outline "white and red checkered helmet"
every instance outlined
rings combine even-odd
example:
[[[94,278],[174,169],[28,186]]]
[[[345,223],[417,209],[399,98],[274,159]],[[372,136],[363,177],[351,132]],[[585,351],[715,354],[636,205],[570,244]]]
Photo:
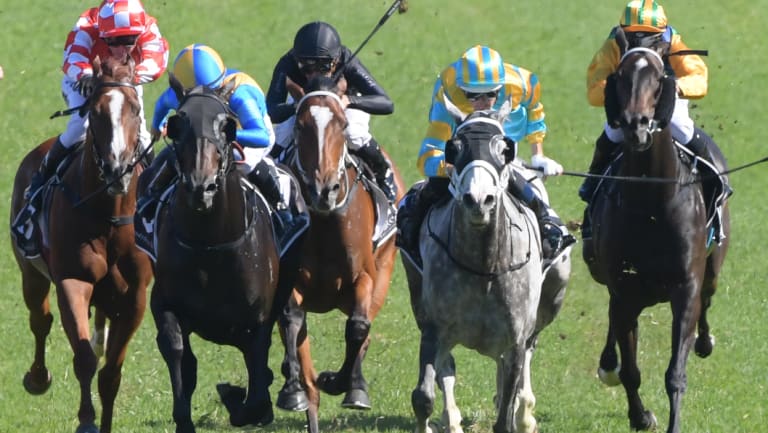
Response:
[[[97,24],[99,29],[99,36],[102,38],[112,38],[121,36],[140,35],[146,30],[146,14],[143,6],[140,0],[105,0],[100,7],[99,11]]]

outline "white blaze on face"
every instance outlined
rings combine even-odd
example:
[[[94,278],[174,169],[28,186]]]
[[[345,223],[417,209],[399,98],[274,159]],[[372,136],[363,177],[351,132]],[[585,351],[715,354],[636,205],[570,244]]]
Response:
[[[118,161],[120,156],[125,150],[127,146],[121,120],[121,115],[125,101],[124,94],[116,89],[108,91],[110,98],[110,109],[113,134],[111,147],[115,160]]]
[[[333,117],[333,114],[329,107],[323,106],[310,106],[310,112],[314,119],[317,128],[318,140],[318,146],[319,156],[323,153],[325,129]]]

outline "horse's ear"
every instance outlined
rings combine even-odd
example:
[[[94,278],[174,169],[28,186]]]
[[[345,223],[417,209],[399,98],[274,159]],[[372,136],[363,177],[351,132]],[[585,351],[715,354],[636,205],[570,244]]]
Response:
[[[166,134],[169,139],[176,141],[180,139],[185,125],[185,120],[182,114],[176,114],[168,118],[166,129]]]
[[[461,151],[463,144],[461,140],[458,137],[454,137],[446,142],[445,151],[445,162],[453,165],[458,155]]]
[[[237,130],[237,121],[231,117],[227,117],[227,121],[224,125],[224,131],[226,138],[227,142],[230,143],[234,142],[237,138],[236,134]]]
[[[220,96],[225,99],[228,99],[228,95],[233,91],[236,86],[236,80],[232,79],[230,79],[223,84],[217,92],[219,96]]]
[[[93,73],[94,76],[97,77],[101,76],[102,72],[102,65],[100,57],[97,55],[94,59],[92,63]]]
[[[505,165],[513,162],[516,157],[518,148],[517,146],[517,142],[511,138],[503,135],[503,140],[506,144],[506,146],[502,153],[504,156],[505,161]]]
[[[661,79],[661,92],[656,107],[654,118],[658,123],[658,127],[661,129],[665,128],[670,123],[675,106],[677,87],[675,78],[670,76],[666,76]]]
[[[604,107],[607,121],[610,126],[617,129],[620,126],[619,121],[619,117],[620,107],[617,94],[616,73],[612,73],[606,79],[606,83],[604,91]]]
[[[619,49],[619,55],[622,56],[628,50],[629,44],[626,34],[621,26],[617,26],[614,34],[615,40]]]
[[[184,90],[183,86],[179,80],[175,76],[173,73],[169,72],[169,86],[173,89],[178,101],[182,100],[184,96]]]

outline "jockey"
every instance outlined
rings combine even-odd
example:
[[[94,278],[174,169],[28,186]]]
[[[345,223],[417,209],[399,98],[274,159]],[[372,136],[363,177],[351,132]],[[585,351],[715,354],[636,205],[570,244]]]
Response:
[[[268,154],[275,142],[275,136],[271,121],[267,111],[263,92],[255,80],[246,73],[232,69],[227,69],[218,53],[210,47],[202,44],[193,44],[182,49],[174,61],[173,74],[179,81],[186,91],[201,84],[216,89],[231,85],[225,96],[228,103],[238,120],[237,141],[243,148],[239,166],[247,175],[249,180],[256,185],[272,207],[280,212],[288,209],[282,198],[276,169]],[[137,207],[141,215],[148,219],[154,218],[154,211],[160,196],[170,184],[175,176],[174,164],[168,161],[171,156],[170,147],[166,147],[153,165],[157,172],[140,198]],[[165,121],[171,110],[176,110],[179,104],[175,91],[169,87],[156,101],[151,133],[153,140],[159,138]]]
[[[708,84],[708,71],[706,65],[700,56],[692,54],[664,57],[666,74],[675,77],[677,89],[675,105],[670,125],[673,138],[707,161],[713,162],[711,154],[707,149],[707,142],[712,140],[696,130],[688,112],[689,99],[700,99],[706,95]],[[619,25],[626,34],[630,47],[649,46],[653,41],[662,40],[670,43],[670,53],[689,49],[683,42],[681,36],[668,22],[663,7],[654,0],[632,0],[626,6],[619,20]],[[612,29],[609,36],[600,49],[594,56],[587,70],[587,95],[589,103],[594,106],[604,106],[606,79],[617,70],[621,54],[615,38],[618,26]],[[613,128],[606,122],[603,132],[597,140],[592,161],[589,168],[589,174],[602,174],[606,169],[617,146],[624,139],[621,128]],[[599,182],[597,177],[587,177],[579,190],[579,196],[586,202],[590,201]],[[583,237],[589,237],[590,233],[589,227],[582,227]],[[730,191],[728,186],[724,185],[725,189]]]
[[[341,99],[348,122],[346,133],[349,150],[365,161],[375,174],[376,182],[393,204],[396,197],[396,190],[393,173],[389,163],[369,131],[370,114],[383,115],[391,114],[395,108],[393,102],[357,57],[352,58],[352,53],[346,46],[342,45],[337,31],[328,23],[317,21],[302,26],[295,35],[293,48],[282,56],[275,67],[267,96],[267,105],[270,115],[276,124],[277,145],[274,154],[281,154],[292,146],[293,138],[293,128],[298,100],[303,96],[307,83],[318,74],[331,76],[341,68],[338,84],[344,90]],[[289,86],[302,88],[292,91],[289,99]]]
[[[430,207],[447,194],[453,167],[445,161],[445,142],[452,137],[457,125],[456,120],[479,110],[497,110],[507,103],[511,104],[511,112],[504,122],[505,136],[516,142],[526,138],[531,146],[531,165],[541,170],[545,176],[562,175],[563,166],[543,154],[543,142],[546,132],[543,107],[540,101],[540,85],[535,74],[523,68],[504,62],[498,52],[488,47],[479,45],[469,49],[455,62],[442,71],[435,83],[429,117],[430,123],[420,149],[417,165],[420,171],[429,178],[425,186],[398,212],[399,244],[410,251],[418,251],[418,234],[422,221]],[[545,258],[551,258],[575,241],[554,211],[538,195],[534,188],[518,173],[512,170],[507,190],[531,208],[537,216],[544,242]]]
[[[143,105],[143,85],[154,81],[164,73],[168,60],[168,43],[161,35],[155,18],[146,13],[140,0],[104,0],[100,6],[88,9],[80,17],[66,39],[62,68],[64,75],[61,84],[61,90],[69,108],[79,107],[86,104],[95,84],[92,65],[96,57],[102,59],[113,57],[121,59],[130,56],[135,63],[135,82],[141,109],[140,143],[143,151],[150,145],[150,137],[145,124]],[[44,158],[38,171],[33,176],[24,198],[29,202],[14,225],[14,230],[21,234],[28,221],[40,207],[40,198],[38,192],[77,143],[84,141],[88,124],[88,117],[75,111],[71,115],[65,132],[58,137]],[[27,238],[23,235],[15,237],[21,242]]]

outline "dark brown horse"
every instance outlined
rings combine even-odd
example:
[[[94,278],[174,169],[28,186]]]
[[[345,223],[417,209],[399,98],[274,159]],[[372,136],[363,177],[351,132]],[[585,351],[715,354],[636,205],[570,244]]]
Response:
[[[43,394],[51,385],[51,375],[45,364],[45,342],[53,321],[49,303],[50,282],[55,283],[62,325],[74,352],[74,371],[81,388],[77,433],[97,432],[90,385],[97,369],[97,358],[89,343],[89,308],[93,306],[110,321],[111,331],[105,354],[105,363],[98,376],[98,390],[102,405],[101,432],[111,432],[114,402],[121,380],[121,371],[128,343],[142,320],[146,305],[146,288],[153,274],[149,258],[135,247],[132,219],[135,211],[137,178],[136,169],[140,154],[139,135],[139,101],[133,84],[134,66],[132,61],[121,63],[110,59],[101,64],[97,60],[93,66],[97,84],[88,104],[89,124],[85,143],[75,156],[60,182],[49,189],[40,221],[41,256],[33,260],[25,259],[18,251],[14,251],[21,272],[24,297],[29,313],[30,326],[35,337],[35,354],[33,363],[24,378],[24,387],[30,394]],[[34,171],[55,139],[51,138],[24,157],[15,178],[11,219],[21,210],[24,192]]]
[[[331,395],[346,394],[341,406],[356,409],[370,409],[366,382],[362,372],[362,363],[370,341],[369,333],[371,325],[385,301],[397,253],[394,235],[376,245],[372,241],[376,218],[376,203],[364,185],[360,166],[348,153],[344,131],[347,125],[346,117],[339,98],[329,82],[304,95],[298,106],[296,120],[296,156],[293,165],[310,211],[310,226],[304,242],[304,251],[294,291],[280,325],[286,349],[283,371],[287,380],[279,395],[277,406],[288,410],[306,410],[310,433],[318,432],[319,389]],[[311,358],[305,312],[325,313],[337,308],[348,317],[345,330],[346,349],[343,364],[337,372],[323,372],[317,375]],[[405,191],[399,173],[393,165],[398,193]]]
[[[168,120],[168,135],[173,141],[171,147],[179,176],[166,206],[160,209],[156,225],[156,277],[151,296],[151,308],[157,329],[157,345],[169,369],[173,399],[173,415],[177,433],[195,432],[191,417],[191,402],[197,380],[197,361],[190,345],[190,334],[194,333],[211,342],[233,346],[242,352],[248,373],[247,394],[234,398],[225,398],[232,425],[267,425],[274,420],[269,390],[273,377],[267,363],[273,325],[291,292],[300,250],[288,251],[281,262],[267,203],[259,196],[235,162],[234,147],[236,120],[221,95],[206,87],[196,87],[184,96],[180,84],[172,79],[180,104],[176,114]]]
[[[636,179],[632,181],[621,181],[606,188],[608,192],[596,198],[591,213],[593,220],[593,240],[584,244],[584,258],[594,279],[608,287],[610,298],[607,342],[600,358],[600,376],[607,384],[618,385],[617,374],[626,391],[631,429],[652,430],[657,422],[653,413],[644,407],[638,392],[641,378],[637,364],[638,318],[643,309],[661,302],[669,302],[672,310],[671,358],[664,378],[670,406],[667,433],[677,433],[681,430],[680,411],[682,396],[687,386],[686,365],[691,346],[701,358],[708,356],[714,347],[706,318],[729,243],[729,218],[727,204],[722,207],[722,231],[726,236],[708,252],[707,202],[702,183],[705,179],[680,157],[681,151],[672,140],[669,124],[675,99],[675,80],[664,73],[663,59],[669,48],[668,42],[652,48],[635,48],[624,52],[617,70],[606,86],[606,112],[609,123],[620,126],[624,135],[623,152],[618,175]],[[711,142],[716,165],[724,170],[725,160]],[[622,32],[616,36],[620,46],[627,47]],[[639,182],[637,178],[651,179],[657,182]],[[620,364],[616,352],[617,343],[621,354]]]

